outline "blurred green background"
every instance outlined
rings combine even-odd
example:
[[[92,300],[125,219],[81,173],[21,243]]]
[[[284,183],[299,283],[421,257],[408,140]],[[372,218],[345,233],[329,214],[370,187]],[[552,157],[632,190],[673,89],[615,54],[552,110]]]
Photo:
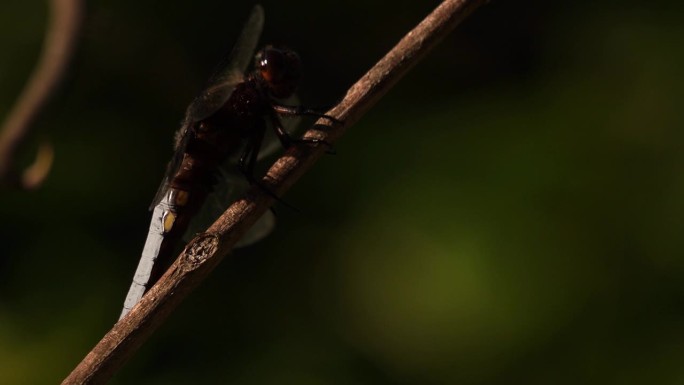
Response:
[[[113,379],[114,384],[512,384],[684,384],[684,112],[684,5],[678,1],[517,2],[493,0],[451,34],[336,145],[338,155],[325,157],[284,198],[302,212],[278,208],[278,228],[262,243],[234,252]],[[101,1],[89,1],[80,49],[57,96],[42,115],[21,157],[30,159],[38,141],[48,139],[56,149],[55,167],[43,188],[35,192],[2,191],[0,217],[0,384],[53,384],[62,380],[116,321],[143,244],[151,214],[147,210],[171,154],[171,140],[187,106],[236,37],[253,3],[228,1]],[[399,39],[437,5],[438,1],[320,1],[263,1],[267,20],[262,42],[285,42],[300,53],[307,71],[299,92],[304,105],[331,105]],[[38,57],[48,7],[41,1],[3,0],[0,7],[0,116],[5,116]]]

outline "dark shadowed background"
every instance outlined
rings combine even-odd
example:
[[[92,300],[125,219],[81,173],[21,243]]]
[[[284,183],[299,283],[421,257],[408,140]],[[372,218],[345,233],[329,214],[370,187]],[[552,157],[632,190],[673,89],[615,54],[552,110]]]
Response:
[[[425,59],[336,145],[338,155],[326,157],[284,197],[301,212],[277,206],[278,227],[264,242],[234,252],[113,379],[116,384],[550,384],[681,384],[684,380],[684,116],[684,4],[678,1],[620,1],[566,2],[494,0],[471,17]],[[81,46],[59,93],[39,120],[21,158],[30,159],[39,140],[50,140],[56,149],[55,167],[42,189],[33,193],[3,191],[0,207],[0,384],[31,384],[60,382],[116,321],[143,244],[150,218],[148,208],[171,154],[171,141],[187,106],[235,39],[253,3],[246,1],[95,1],[89,1]],[[308,1],[263,1],[267,19],[262,42],[285,42],[299,52],[307,71],[299,93],[304,105],[329,106],[410,29],[437,5],[438,1]],[[41,44],[48,9],[42,1],[6,0],[0,3],[0,117],[4,117],[33,67]]]

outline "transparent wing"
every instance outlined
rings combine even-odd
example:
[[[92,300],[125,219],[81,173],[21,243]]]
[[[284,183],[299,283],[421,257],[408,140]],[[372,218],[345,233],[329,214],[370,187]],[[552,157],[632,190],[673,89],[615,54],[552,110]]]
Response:
[[[207,86],[190,105],[186,112],[186,122],[196,122],[206,118],[218,110],[229,98],[236,85],[242,81],[246,70],[253,58],[254,52],[261,34],[264,22],[264,9],[259,5],[255,5],[237,41],[229,55],[220,62],[216,70],[209,80]]]
[[[150,207],[150,211],[159,203],[167,191],[170,180],[176,173],[181,164],[187,143],[192,135],[192,128],[193,124],[213,114],[228,100],[236,85],[244,79],[244,74],[252,58],[264,25],[264,9],[259,5],[255,5],[250,14],[233,49],[219,64],[216,70],[209,80],[207,86],[191,103],[187,109],[183,124],[176,134],[175,140],[174,155],[169,163],[165,174]]]
[[[184,240],[188,241],[198,233],[205,231],[225,210],[228,206],[245,193],[249,186],[243,175],[236,172],[227,172],[224,168],[220,169],[219,182],[214,186],[213,190],[208,196],[201,210],[191,221],[187,231],[184,236]],[[243,247],[259,241],[271,232],[275,225],[275,217],[271,211],[267,211],[243,237],[236,245],[236,247]]]
[[[245,193],[249,187],[249,184],[243,175],[237,171],[236,164],[244,149],[239,149],[234,156],[226,160],[217,171],[217,182],[212,191],[208,196],[203,206],[190,223],[188,230],[184,236],[184,241],[189,241],[198,233],[205,231],[225,210],[231,204]],[[267,211],[235,246],[242,247],[250,245],[260,240],[269,234],[275,226],[275,215],[270,211]],[[265,133],[257,160],[262,160],[282,148],[280,141],[270,126],[270,122],[267,122],[268,128]],[[283,122],[284,128],[291,134],[295,133],[301,122],[301,117],[295,116],[286,118]],[[295,96],[285,100],[293,104],[299,102]]]

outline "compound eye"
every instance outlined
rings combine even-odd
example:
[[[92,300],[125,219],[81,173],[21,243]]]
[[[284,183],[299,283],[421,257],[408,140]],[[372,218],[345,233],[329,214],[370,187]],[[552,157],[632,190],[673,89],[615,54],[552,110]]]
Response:
[[[276,50],[267,48],[263,50],[259,58],[258,67],[263,79],[270,83],[280,83],[285,75],[285,61],[282,53]]]
[[[301,63],[299,58],[293,51],[282,49],[278,49],[270,46],[265,48],[256,55],[257,68],[262,78],[267,84],[272,94],[279,98],[284,98],[289,96],[293,93],[300,78],[300,71]]]

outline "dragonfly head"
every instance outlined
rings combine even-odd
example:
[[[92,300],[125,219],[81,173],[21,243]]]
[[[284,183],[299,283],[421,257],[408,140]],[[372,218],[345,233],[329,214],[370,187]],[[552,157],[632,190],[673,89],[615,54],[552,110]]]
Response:
[[[301,76],[301,62],[298,55],[294,51],[284,48],[277,48],[269,45],[258,52],[255,57],[256,68],[258,73],[272,95],[277,98],[287,98],[293,94]]]

